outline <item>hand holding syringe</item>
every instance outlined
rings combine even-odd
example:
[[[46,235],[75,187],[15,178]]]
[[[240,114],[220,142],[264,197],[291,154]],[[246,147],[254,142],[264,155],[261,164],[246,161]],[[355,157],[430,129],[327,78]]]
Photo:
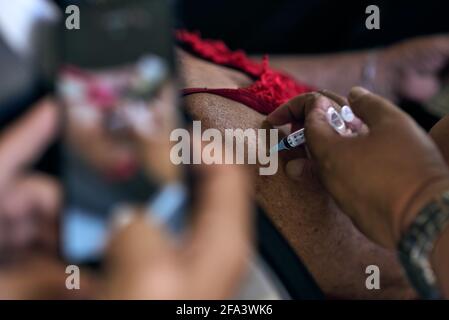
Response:
[[[351,129],[351,124],[355,121],[361,121],[356,118],[350,107],[347,105],[343,105],[339,113],[333,106],[329,107],[326,114],[329,125],[338,133],[343,136],[348,136],[355,135],[358,133],[353,125]],[[284,150],[289,150],[300,146],[305,143],[304,127],[290,134],[284,138],[276,145],[271,148],[270,153],[279,151]]]
[[[367,126],[362,125],[355,136],[345,137],[335,133],[328,125],[327,112],[330,105],[345,104],[328,95],[309,94],[296,97],[272,113],[267,120],[273,125],[297,124],[304,121],[308,154],[311,160],[299,155],[294,159],[286,158],[285,169],[286,176],[293,181],[302,181],[298,188],[310,182],[313,177],[317,178],[343,214],[347,215],[358,229],[368,238],[384,247],[393,250],[399,248],[404,266],[417,265],[415,275],[409,273],[411,279],[423,272],[418,269],[423,262],[432,279],[442,279],[449,266],[446,259],[436,256],[435,252],[447,255],[449,242],[440,239],[448,239],[447,219],[444,215],[444,210],[436,210],[438,223],[427,216],[429,206],[439,208],[440,203],[444,203],[449,185],[449,171],[447,165],[447,158],[443,158],[437,145],[415,121],[391,102],[360,87],[353,87],[348,96],[348,101],[354,112]],[[427,243],[429,250],[420,250],[424,253],[417,259],[406,246],[410,238],[416,239],[416,234],[420,235],[420,230],[431,230],[444,233],[433,237]],[[305,161],[313,161],[314,177],[302,175],[305,170]],[[440,286],[448,298],[449,293],[449,282],[439,282]],[[436,289],[435,281],[424,290],[433,297]],[[424,222],[428,228],[422,227]]]

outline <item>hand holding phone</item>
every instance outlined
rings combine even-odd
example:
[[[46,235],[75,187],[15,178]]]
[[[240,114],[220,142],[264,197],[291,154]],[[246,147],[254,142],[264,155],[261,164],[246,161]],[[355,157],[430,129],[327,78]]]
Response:
[[[110,234],[111,220],[123,206],[136,205],[151,209],[153,215],[161,217],[170,229],[178,233],[183,229],[188,211],[188,190],[185,168],[173,164],[169,158],[171,143],[169,138],[171,130],[184,125],[177,99],[176,72],[173,50],[170,7],[168,1],[156,0],[139,0],[123,1],[119,0],[97,1],[78,1],[83,23],[79,30],[64,30],[61,36],[61,65],[56,84],[65,115],[63,151],[63,168],[66,199],[64,213],[61,220],[61,248],[64,257],[71,262],[82,263],[99,263]]]

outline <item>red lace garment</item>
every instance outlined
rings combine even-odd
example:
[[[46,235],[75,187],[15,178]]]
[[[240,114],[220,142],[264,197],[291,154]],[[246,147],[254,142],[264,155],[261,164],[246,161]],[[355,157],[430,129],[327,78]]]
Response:
[[[245,88],[231,89],[188,88],[183,90],[183,95],[187,95],[195,93],[209,93],[218,95],[241,103],[263,114],[269,114],[282,104],[297,95],[314,90],[312,87],[298,82],[288,75],[270,68],[268,61],[268,56],[264,56],[262,63],[256,62],[248,58],[242,50],[232,51],[221,41],[217,40],[201,39],[200,34],[183,30],[179,30],[175,33],[179,44],[193,54],[208,61],[238,70],[246,74],[255,80],[253,84]]]

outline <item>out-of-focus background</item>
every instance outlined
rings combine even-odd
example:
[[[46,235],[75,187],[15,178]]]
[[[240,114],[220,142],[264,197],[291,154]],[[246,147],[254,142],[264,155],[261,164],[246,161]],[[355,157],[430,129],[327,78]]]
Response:
[[[232,49],[243,49],[250,54],[308,54],[331,53],[388,46],[402,40],[419,36],[449,32],[449,2],[440,0],[416,1],[399,0],[395,1],[380,0],[376,1],[356,0],[337,1],[329,0],[242,0],[179,0],[177,4],[178,26],[192,30],[199,30],[204,37],[224,40]],[[399,105],[410,114],[426,129],[431,128],[438,118],[425,110],[421,105],[411,101],[400,101]],[[368,5],[377,5],[380,10],[380,30],[368,30],[365,26],[366,15],[365,10]]]

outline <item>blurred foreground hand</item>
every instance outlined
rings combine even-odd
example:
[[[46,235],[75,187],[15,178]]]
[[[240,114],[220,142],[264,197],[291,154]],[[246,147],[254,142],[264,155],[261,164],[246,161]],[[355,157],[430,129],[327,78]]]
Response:
[[[103,290],[105,298],[120,299],[222,299],[232,297],[238,285],[250,253],[252,233],[251,229],[250,186],[248,175],[241,166],[217,165],[201,167],[202,182],[197,191],[199,202],[194,205],[193,222],[189,233],[179,244],[163,229],[152,224],[139,212],[129,213],[135,216],[128,225],[124,226],[110,244],[110,248],[106,261],[107,271]]]
[[[34,251],[38,249],[49,249],[55,252],[57,241],[56,217],[60,207],[61,196],[60,187],[57,181],[51,177],[41,173],[30,171],[29,167],[38,159],[54,138],[58,125],[57,107],[48,100],[43,100],[17,121],[6,128],[0,134],[0,260],[12,260],[24,254],[28,251]]]
[[[61,208],[61,190],[57,182],[44,175],[30,172],[29,167],[42,153],[55,136],[58,125],[57,107],[46,100],[32,108],[25,116],[0,133],[0,257],[7,258],[7,263],[0,264],[0,299],[58,299],[80,298],[143,299],[215,299],[231,297],[238,285],[251,251],[251,198],[249,177],[244,167],[226,165],[202,166],[197,169],[201,179],[196,191],[198,203],[194,203],[192,223],[186,236],[177,243],[162,226],[156,225],[137,209],[127,213],[133,217],[128,224],[114,231],[105,259],[105,274],[95,275],[87,270],[80,270],[80,290],[70,290],[66,288],[66,264],[57,258],[57,217]],[[34,250],[37,244],[53,248],[50,254]],[[10,259],[18,255],[21,259]]]

